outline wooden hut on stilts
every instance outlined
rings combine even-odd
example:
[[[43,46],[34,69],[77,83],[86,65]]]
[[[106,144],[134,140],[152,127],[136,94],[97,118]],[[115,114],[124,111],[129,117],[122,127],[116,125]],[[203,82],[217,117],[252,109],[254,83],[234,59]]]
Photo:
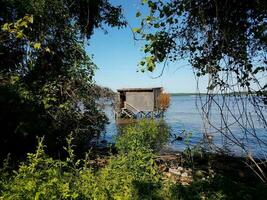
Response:
[[[130,88],[118,89],[118,100],[115,112],[116,114],[116,118],[155,118],[163,116],[164,111],[160,106],[159,98],[163,91],[163,87],[157,87],[153,88]]]

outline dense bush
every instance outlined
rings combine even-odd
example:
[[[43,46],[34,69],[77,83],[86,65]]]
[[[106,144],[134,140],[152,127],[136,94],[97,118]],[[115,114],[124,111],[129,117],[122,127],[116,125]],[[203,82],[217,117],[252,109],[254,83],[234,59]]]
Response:
[[[45,142],[47,146],[47,153],[50,155],[63,157],[61,149],[67,135],[72,133],[75,140],[75,150],[79,156],[83,153],[89,140],[103,130],[108,119],[99,108],[98,101],[100,93],[96,88],[93,78],[96,67],[85,48],[89,38],[93,33],[94,28],[98,28],[104,25],[115,27],[123,27],[126,22],[122,19],[121,8],[110,4],[108,0],[89,1],[49,0],[0,0],[0,120],[1,131],[0,146],[0,160],[10,153],[14,160],[24,158],[26,152],[33,151],[36,145],[36,136],[40,137],[45,136]]]
[[[72,146],[72,140],[68,139],[66,151],[69,156],[64,160],[57,160],[52,158],[45,154],[45,147],[41,139],[35,153],[29,153],[26,161],[20,164],[18,170],[13,171],[9,170],[6,162],[3,167],[0,171],[0,199],[15,200],[42,199],[95,199],[99,200],[114,199],[130,200],[145,199],[190,199],[265,199],[266,195],[266,185],[262,184],[252,184],[247,182],[243,182],[229,175],[217,174],[213,179],[212,177],[204,179],[196,178],[191,185],[184,186],[179,183],[171,183],[159,173],[159,169],[155,162],[155,156],[153,148],[159,132],[155,131],[156,127],[160,126],[160,122],[146,121],[141,121],[143,122],[127,127],[118,140],[117,146],[119,154],[111,156],[104,167],[96,169],[91,167],[88,157],[80,160],[75,158],[74,152]],[[146,142],[142,142],[145,137]],[[142,132],[145,136],[141,137]]]
[[[9,172],[3,168],[0,173],[1,180],[0,183],[0,199],[10,199],[14,200],[19,199],[103,199],[158,199],[162,194],[162,183],[155,160],[155,156],[152,151],[151,147],[155,146],[156,134],[160,134],[155,131],[159,123],[153,122],[144,122],[139,125],[135,125],[126,129],[119,140],[120,152],[118,155],[114,155],[110,157],[106,166],[96,171],[91,168],[87,159],[76,160],[72,148],[70,138],[68,141],[68,147],[66,149],[69,155],[65,161],[57,160],[50,157],[45,154],[45,148],[41,139],[35,153],[29,153],[26,161],[20,165],[18,170],[14,172]],[[140,132],[141,128],[144,129],[142,133],[146,134],[146,142],[141,143]],[[126,144],[133,147],[124,152]],[[128,144],[127,138],[135,142]],[[151,133],[151,138],[147,136]]]
[[[116,143],[116,146],[120,152],[125,153],[131,151],[140,150],[149,150],[155,152],[161,149],[163,145],[167,142],[169,134],[169,130],[167,125],[162,121],[147,120],[143,120],[135,124],[125,127],[122,131],[122,136],[119,136]]]

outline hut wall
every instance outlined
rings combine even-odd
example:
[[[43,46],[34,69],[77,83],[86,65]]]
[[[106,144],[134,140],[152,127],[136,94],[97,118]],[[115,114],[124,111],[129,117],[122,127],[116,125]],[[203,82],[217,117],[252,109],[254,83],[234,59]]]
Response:
[[[154,95],[152,91],[150,92],[126,92],[126,102],[130,104],[141,111],[153,111],[154,109]]]

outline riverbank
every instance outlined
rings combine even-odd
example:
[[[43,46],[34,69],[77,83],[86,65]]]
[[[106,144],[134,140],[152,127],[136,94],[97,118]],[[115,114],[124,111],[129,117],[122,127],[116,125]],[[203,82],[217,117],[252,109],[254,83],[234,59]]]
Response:
[[[243,157],[238,157],[215,153],[209,153],[205,152],[197,151],[192,154],[188,152],[168,151],[164,150],[157,153],[154,160],[158,167],[159,171],[165,178],[173,183],[188,186],[192,184],[197,181],[206,181],[215,178],[215,176],[228,177],[233,181],[241,183],[252,187],[256,184],[261,184],[263,183],[259,178],[252,170],[249,166],[253,166],[253,163]],[[113,156],[118,153],[114,145],[106,148],[95,149],[95,152],[101,152],[102,156],[93,159],[89,162],[97,168],[104,167],[108,162],[111,151]],[[262,161],[261,159],[262,164],[260,166],[264,173],[267,174],[267,168],[264,162],[267,163],[267,161]],[[261,161],[257,160],[255,161],[258,163]]]
[[[64,148],[68,154],[66,159],[55,159],[45,154],[45,145],[40,141],[35,153],[29,153],[27,159],[18,166],[18,170],[8,169],[7,162],[0,171],[0,199],[20,200],[29,199],[120,199],[128,200],[153,199],[173,200],[182,199],[197,199],[265,199],[267,192],[267,185],[261,182],[248,168],[243,165],[241,160],[216,154],[212,154],[201,151],[192,151],[188,150],[181,153],[161,153],[160,151],[166,142],[168,137],[161,123],[154,121],[143,121],[126,127],[120,137],[117,138],[114,146],[103,148],[98,152],[94,149],[91,149],[84,159],[77,159],[74,153],[71,138],[67,139],[69,145]]]

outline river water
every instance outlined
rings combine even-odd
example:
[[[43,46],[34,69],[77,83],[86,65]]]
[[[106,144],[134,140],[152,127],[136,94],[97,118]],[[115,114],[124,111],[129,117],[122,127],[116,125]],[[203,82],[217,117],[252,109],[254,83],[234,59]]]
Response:
[[[181,151],[189,145],[191,147],[201,144],[203,145],[203,135],[208,134],[208,138],[212,145],[207,145],[205,142],[205,147],[209,146],[218,150],[217,147],[230,150],[231,154],[241,156],[245,156],[247,152],[234,143],[239,142],[239,145],[244,145],[246,149],[256,157],[266,158],[267,154],[267,129],[259,120],[252,106],[246,101],[232,97],[221,98],[220,96],[213,99],[219,104],[222,105],[224,101],[228,101],[227,108],[220,108],[213,104],[210,108],[209,118],[213,127],[204,123],[200,107],[204,105],[208,97],[204,95],[200,97],[196,95],[182,95],[180,96],[171,96],[171,103],[163,118],[170,130],[170,136],[169,141],[166,145],[165,148],[172,151]],[[106,130],[100,138],[112,143],[119,132],[119,127],[123,126],[122,124],[115,120],[111,106],[106,106],[105,110],[110,122],[106,127]],[[266,120],[267,118],[267,110],[266,106],[262,106],[261,110]],[[229,127],[228,129],[221,125],[223,120],[226,120]],[[176,136],[180,136],[184,139],[179,141],[175,140]],[[221,131],[226,135],[224,136],[219,132]],[[223,119],[221,113],[225,114]],[[232,141],[233,136],[236,140]],[[229,114],[229,109],[232,114],[234,115]],[[191,133],[190,136],[186,133]],[[232,116],[238,116],[236,118]],[[186,139],[189,142],[185,142]]]

